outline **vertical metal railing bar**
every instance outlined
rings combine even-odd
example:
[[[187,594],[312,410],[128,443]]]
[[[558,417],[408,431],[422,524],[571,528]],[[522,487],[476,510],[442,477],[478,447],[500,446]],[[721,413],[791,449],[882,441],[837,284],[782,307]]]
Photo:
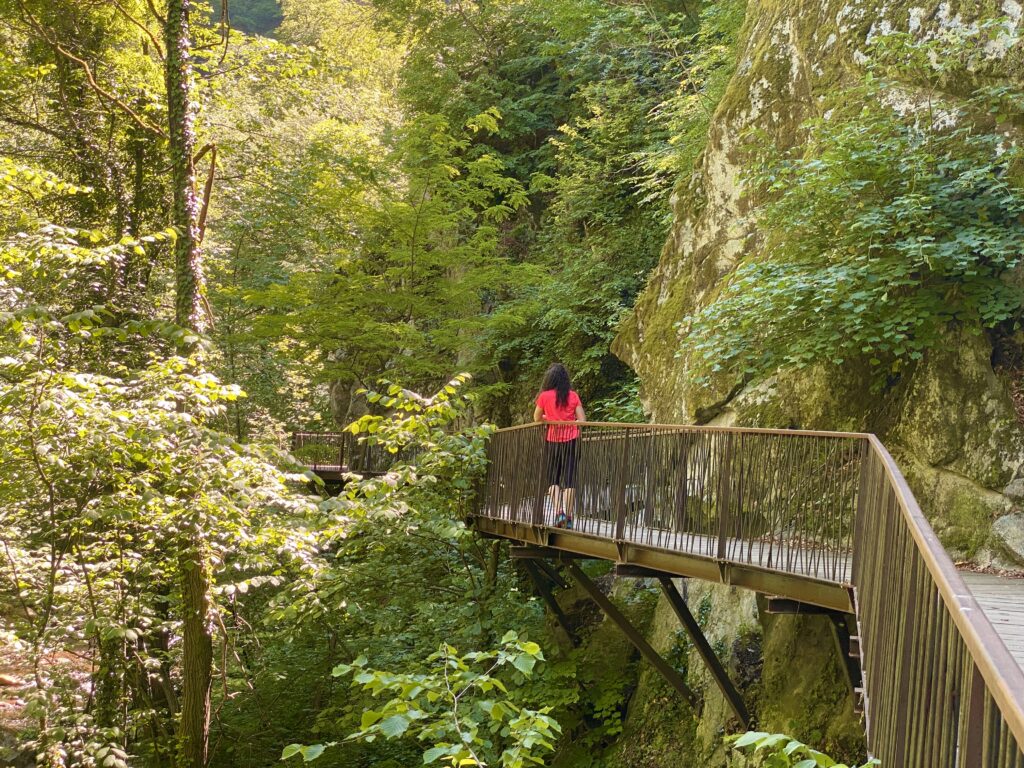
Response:
[[[740,506],[744,511],[743,516],[755,517],[759,523],[762,512],[759,502],[762,497],[763,487],[758,485],[758,479],[765,476],[765,466],[764,455],[765,441],[757,439],[753,436],[743,436],[744,441],[750,446],[748,450],[752,455],[751,460],[744,463],[742,470],[745,475],[745,483],[741,479],[740,498]],[[745,562],[755,563],[754,550],[755,536],[751,535],[747,540],[746,551],[744,557]],[[759,547],[756,563],[762,564],[762,554]],[[752,498],[747,500],[745,492]]]
[[[514,519],[515,513],[513,505],[515,493],[511,478],[507,476],[515,465],[514,445],[517,441],[517,436],[511,435],[487,441],[488,475],[488,485],[494,487],[493,506],[486,514],[499,519]]]
[[[916,665],[914,684],[916,699],[914,713],[915,732],[911,744],[911,752],[920,763],[927,756],[925,743],[930,729],[923,726],[930,722],[937,699],[932,692],[936,674],[934,664],[936,657],[936,647],[935,628],[939,597],[937,591],[933,589],[929,579],[922,593],[924,608],[923,631],[919,632],[918,649],[923,648],[923,653],[914,654],[918,657]]]
[[[940,666],[937,684],[941,692],[936,719],[939,725],[932,730],[931,749],[928,756],[935,765],[949,765],[951,751],[949,747],[950,733],[955,730],[955,720],[949,717],[955,701],[955,688],[952,683],[954,676],[952,672],[955,667],[954,646],[950,629],[951,624],[945,612],[940,612]]]
[[[898,703],[896,699],[900,677],[898,667],[901,657],[904,633],[902,629],[901,621],[905,616],[905,607],[901,604],[909,591],[904,583],[906,559],[903,552],[894,545],[896,537],[893,529],[897,522],[894,515],[886,514],[882,521],[885,532],[880,548],[895,555],[893,562],[886,570],[892,571],[882,583],[890,583],[893,590],[889,596],[887,609],[883,615],[891,618],[885,625],[890,633],[889,642],[884,648],[877,649],[882,653],[890,648],[894,653],[885,656],[885,677],[881,679],[881,690],[877,690],[875,698],[882,706],[886,725],[885,738],[885,745],[888,749],[897,739],[896,729],[900,721]],[[890,500],[888,494],[883,493],[882,497],[885,511],[889,512]],[[895,681],[887,684],[883,680]]]
[[[573,527],[585,533],[590,533],[592,529],[592,515],[587,506],[591,497],[591,463],[597,458],[591,454],[591,432],[590,428],[582,427],[577,439],[577,463],[575,474],[574,508],[567,511],[573,515]]]
[[[718,443],[719,469],[716,479],[716,515],[718,524],[716,553],[716,557],[721,561],[727,560],[727,548],[730,520],[731,484],[732,434],[720,434],[715,436]]]
[[[948,714],[952,699],[949,683],[950,645],[949,621],[941,603],[941,597],[936,593],[938,624],[938,645],[936,653],[936,676],[935,685],[937,705],[934,717],[940,726],[931,730],[926,757],[934,764],[940,764],[945,760],[943,746],[943,738],[948,729]]]
[[[782,471],[783,464],[778,455],[780,445],[779,441],[766,441],[766,445],[770,447],[766,450],[770,463],[769,481],[766,506],[764,513],[768,544],[766,557],[762,551],[762,562],[766,567],[773,568],[776,560],[775,556],[776,544],[775,539],[776,533],[779,529],[777,522],[780,489],[779,485],[779,478]],[[789,441],[782,441],[781,446],[783,454],[788,448]]]
[[[797,507],[797,521],[795,527],[798,536],[797,553],[797,562],[801,572],[813,574],[816,561],[816,547],[813,536],[815,518],[810,514],[817,485],[814,478],[803,477],[803,481],[798,486],[801,492],[800,502]],[[815,468],[821,465],[820,457],[822,445],[820,440],[816,438],[805,439],[805,462],[801,462],[799,474],[804,475],[804,468]]]
[[[534,495],[531,491],[536,477],[536,457],[531,455],[529,450],[531,433],[536,430],[528,430],[515,435],[513,446],[517,467],[509,467],[508,480],[511,491],[509,501],[511,519],[517,522],[527,524],[532,521],[533,513],[533,499]],[[523,466],[528,471],[522,472]]]
[[[787,497],[788,503],[781,511],[782,515],[780,522],[781,528],[784,532],[785,570],[794,572],[798,566],[799,554],[795,551],[799,544],[799,539],[795,530],[795,524],[799,517],[799,508],[802,497],[802,483],[796,483],[792,466],[799,466],[806,453],[806,442],[796,439],[793,443],[793,450],[786,468],[786,477],[788,481]]]
[[[532,459],[527,452],[531,433],[527,431],[522,431],[514,435],[507,448],[510,455],[510,460],[516,462],[507,468],[504,478],[508,489],[507,501],[508,505],[508,520],[518,522],[528,522],[527,511],[524,507],[527,503],[526,484],[534,475],[530,474],[525,476],[516,470],[524,464],[532,470]]]
[[[949,683],[951,694],[949,699],[947,719],[947,732],[944,736],[943,740],[945,760],[941,765],[956,765],[959,752],[960,736],[960,725],[963,720],[963,688],[966,647],[958,641],[951,619],[947,613],[946,620],[948,627],[947,632],[949,636],[950,654],[952,661],[949,672]]]
[[[852,481],[853,447],[847,443],[837,444],[837,459],[839,466],[836,472],[835,488],[832,498],[832,524],[835,538],[835,542],[831,555],[832,566],[829,576],[834,582],[847,580],[845,572],[850,550],[849,530],[852,524],[852,516],[855,512],[855,485]]]
[[[931,697],[934,701],[931,713],[926,712],[938,726],[927,729],[924,741],[922,758],[934,764],[940,764],[942,759],[941,752],[941,734],[944,729],[945,713],[948,702],[946,679],[946,669],[948,658],[945,615],[941,608],[941,600],[936,593],[936,608],[935,617],[936,640],[934,650],[931,684],[934,692]]]
[[[927,709],[931,703],[930,698],[929,674],[932,639],[932,614],[933,604],[931,587],[926,573],[920,573],[922,588],[918,590],[919,595],[918,602],[923,619],[918,629],[914,658],[912,685],[914,696],[912,715],[913,732],[910,739],[910,751],[918,765],[923,758],[921,742],[924,735],[923,720]],[[925,571],[923,564],[917,566],[915,558],[915,566],[919,571]]]
[[[656,431],[654,427],[640,432],[643,442],[643,448],[639,459],[632,462],[636,497],[632,504],[633,510],[634,531],[633,540],[653,546],[653,535],[656,524],[651,507],[653,490],[652,479],[657,468],[653,463],[655,459]]]
[[[745,454],[747,435],[741,433],[734,436],[735,452],[732,461],[732,466],[729,473],[731,479],[731,503],[732,507],[730,518],[732,522],[730,533],[729,548],[729,559],[735,561],[742,561],[742,543],[748,532],[748,528],[744,513],[743,498],[744,484],[743,480],[746,469]]]
[[[822,564],[822,577],[835,580],[838,546],[841,541],[841,527],[839,523],[839,506],[838,495],[843,488],[842,479],[844,449],[835,441],[830,439],[828,449],[828,480],[824,506],[825,510],[821,516],[823,527],[819,532]]]

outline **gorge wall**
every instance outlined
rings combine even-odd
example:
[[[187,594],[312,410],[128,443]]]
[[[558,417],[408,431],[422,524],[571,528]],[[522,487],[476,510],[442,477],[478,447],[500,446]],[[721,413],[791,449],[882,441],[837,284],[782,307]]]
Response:
[[[764,254],[765,238],[750,214],[757,201],[743,192],[745,138],[753,127],[784,149],[798,141],[800,123],[822,111],[820,95],[858,76],[858,61],[868,39],[881,32],[904,30],[924,37],[975,23],[980,18],[1004,17],[1020,30],[1022,7],[1017,0],[970,2],[922,0],[750,0],[737,52],[736,70],[711,122],[707,145],[693,174],[672,196],[673,222],[661,259],[612,349],[639,374],[643,402],[653,421],[876,432],[888,445],[953,558],[1004,568],[1024,568],[1024,435],[1021,418],[1019,338],[995,336],[978,328],[951,329],[947,341],[884,391],[873,391],[868,371],[854,364],[780,373],[757,383],[723,380],[700,386],[691,383],[677,322],[711,301],[739,264]],[[827,624],[808,617],[768,617],[759,613],[754,596],[730,588],[690,585],[689,600],[695,615],[705,607],[706,628],[757,712],[760,730],[783,730],[845,758],[863,749],[860,727]],[[665,713],[675,711],[654,672],[642,670],[622,734],[611,754],[615,766],[726,765],[720,739],[729,717],[723,699],[703,675],[700,659],[690,652],[688,666],[691,683],[703,692],[704,703],[693,725]],[[997,77],[1022,82],[1022,45],[1011,38],[995,42],[990,59]],[[650,631],[655,645],[665,650],[675,629],[669,607],[662,600],[654,610]]]
[[[1015,0],[972,2],[904,0],[802,0],[791,3],[750,0],[740,41],[736,70],[711,124],[707,146],[692,177],[679,187],[672,201],[674,220],[660,263],[615,342],[614,351],[639,373],[645,407],[656,421],[815,429],[865,430],[877,433],[895,455],[925,511],[955,557],[1007,567],[1024,567],[1020,505],[1024,498],[1024,445],[1019,392],[1020,338],[994,336],[975,327],[950,331],[947,341],[881,393],[872,390],[868,372],[855,364],[782,373],[752,384],[724,379],[700,386],[692,385],[685,358],[676,355],[686,343],[675,324],[712,300],[740,263],[758,259],[766,243],[750,212],[759,201],[744,193],[743,170],[748,132],[753,128],[783,149],[798,141],[800,123],[821,111],[822,94],[858,76],[858,62],[870,37],[889,30],[908,31],[923,37],[975,24],[978,19],[1000,17],[1020,29],[1023,6]],[[1020,83],[1024,74],[1024,45],[1010,36],[992,43],[990,79]]]

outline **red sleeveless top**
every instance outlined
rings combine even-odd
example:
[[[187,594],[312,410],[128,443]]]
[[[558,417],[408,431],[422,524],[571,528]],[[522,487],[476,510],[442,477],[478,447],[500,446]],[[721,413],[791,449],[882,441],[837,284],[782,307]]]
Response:
[[[566,406],[558,406],[557,401],[557,390],[551,389],[540,392],[536,400],[536,406],[541,407],[544,421],[576,421],[575,413],[577,406],[581,405],[581,401],[578,395],[574,390],[570,390]],[[566,442],[575,439],[579,436],[579,428],[572,425],[549,425],[546,438],[548,442]]]

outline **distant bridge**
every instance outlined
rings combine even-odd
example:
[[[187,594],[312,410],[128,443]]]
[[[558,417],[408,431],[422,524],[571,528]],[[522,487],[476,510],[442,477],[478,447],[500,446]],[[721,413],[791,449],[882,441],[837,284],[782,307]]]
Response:
[[[294,432],[291,437],[291,453],[324,481],[332,484],[343,483],[347,474],[376,475],[386,472],[395,458],[382,447],[359,440],[357,435],[347,431],[317,432]]]
[[[1024,581],[956,571],[887,450],[874,435],[662,425],[580,423],[574,529],[555,528],[545,464],[545,424],[499,430],[488,443],[489,470],[471,524],[480,534],[514,541],[513,556],[522,558],[551,609],[560,612],[547,587],[562,578],[548,560],[558,560],[679,692],[692,701],[694,696],[676,671],[660,657],[575,564],[577,557],[611,560],[621,575],[656,577],[741,722],[750,721],[741,697],[732,685],[670,579],[681,576],[747,588],[770,596],[768,610],[823,613],[832,617],[865,721],[868,749],[887,768],[1024,768]]]

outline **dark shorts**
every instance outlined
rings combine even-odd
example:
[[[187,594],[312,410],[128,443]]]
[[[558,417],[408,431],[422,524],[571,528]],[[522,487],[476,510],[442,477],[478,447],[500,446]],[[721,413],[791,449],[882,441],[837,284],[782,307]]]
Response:
[[[577,462],[577,449],[579,440],[578,438],[565,442],[546,442],[545,461],[549,485],[556,485],[563,488],[574,488]]]

